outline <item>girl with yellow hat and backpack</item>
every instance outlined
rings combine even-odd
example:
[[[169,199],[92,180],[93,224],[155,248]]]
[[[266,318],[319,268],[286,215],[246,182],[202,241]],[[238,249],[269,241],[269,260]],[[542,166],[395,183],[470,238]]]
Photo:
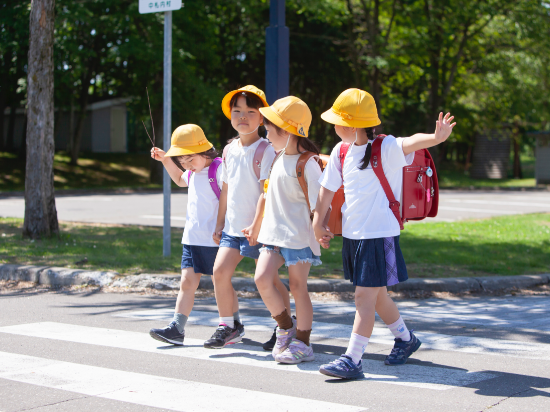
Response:
[[[244,335],[244,328],[239,315],[238,299],[231,282],[234,271],[239,262],[245,257],[258,260],[260,245],[257,240],[260,219],[264,201],[262,188],[275,155],[275,151],[268,141],[260,136],[258,132],[263,120],[259,110],[267,105],[264,92],[254,86],[250,85],[228,93],[222,101],[222,111],[231,120],[231,124],[238,133],[238,137],[232,140],[223,150],[222,175],[223,183],[217,220],[213,233],[213,239],[220,247],[214,266],[214,279],[215,293],[220,319],[218,327],[210,339],[203,344],[207,348],[218,349],[240,341]],[[286,310],[290,313],[290,298],[287,290],[278,277],[274,281],[274,286],[284,298]]]
[[[320,247],[316,240],[311,221],[311,210],[315,208],[320,186],[318,182],[322,172],[318,163],[312,155],[319,155],[319,150],[307,137],[312,118],[309,108],[303,101],[293,96],[289,96],[278,100],[269,107],[260,108],[269,139],[278,154],[273,163],[267,185],[264,215],[257,241],[263,244],[255,273],[255,282],[265,304],[278,325],[276,332],[277,339],[272,351],[274,359],[278,362],[292,364],[315,360],[310,338],[313,316],[313,310],[307,287],[307,279],[312,265],[320,265]],[[285,307],[284,297],[274,285],[278,276],[278,269],[284,264],[288,268],[290,289],[295,300],[297,320],[292,319]],[[305,174],[305,191],[299,183],[298,174]],[[299,162],[303,155],[310,157],[300,169]]]
[[[188,199],[185,230],[182,239],[183,249],[181,265],[181,281],[172,322],[164,328],[150,330],[151,338],[176,345],[183,345],[186,323],[194,304],[195,292],[199,285],[201,274],[213,275],[214,264],[218,251],[218,246],[213,240],[211,235],[215,228],[221,190],[221,159],[217,157],[217,151],[208,140],[199,126],[193,124],[181,125],[173,132],[170,148],[167,152],[155,147],[151,151],[151,157],[162,162],[173,181],[180,187],[188,187]]]
[[[372,149],[376,137],[374,127],[380,124],[374,99],[369,93],[358,89],[348,89],[339,96],[331,108],[321,115],[322,119],[335,125],[336,134],[345,142],[354,142],[349,145],[340,143],[333,149],[320,182],[321,186],[313,223],[316,238],[326,249],[333,235],[322,221],[336,192],[343,184],[345,199],[342,209],[342,229],[343,243],[342,254],[345,278],[350,280],[355,286],[356,315],[352,333],[346,353],[332,363],[320,366],[320,372],[326,375],[346,379],[355,379],[363,376],[361,359],[373,330],[376,312],[395,336],[394,348],[384,361],[386,365],[402,365],[421,345],[420,340],[408,329],[400,315],[397,307],[387,293],[387,287],[408,280],[407,271],[399,245],[400,224],[395,213],[390,209],[387,195],[373,167],[382,166],[382,171],[395,198],[399,199],[403,182],[403,168],[413,162],[416,151],[434,146],[443,142],[449,137],[455,124],[452,116],[439,114],[434,134],[416,134],[407,138],[384,137],[381,141],[380,156],[376,156],[380,142]]]

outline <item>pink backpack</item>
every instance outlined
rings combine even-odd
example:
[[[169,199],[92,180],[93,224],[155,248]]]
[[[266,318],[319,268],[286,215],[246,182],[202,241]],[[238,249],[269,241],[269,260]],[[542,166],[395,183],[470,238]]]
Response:
[[[213,160],[208,171],[208,176],[210,185],[216,196],[219,200],[221,193],[218,185],[216,175],[219,167],[222,161],[222,159],[218,157]],[[192,171],[188,171],[188,182],[190,182]]]
[[[262,140],[257,147],[254,154],[253,163],[254,167],[253,168],[255,173],[258,180],[260,179],[261,165],[261,161],[263,157],[265,150],[269,146],[269,142],[265,140]],[[228,143],[223,150],[223,161],[225,161],[229,147]]]

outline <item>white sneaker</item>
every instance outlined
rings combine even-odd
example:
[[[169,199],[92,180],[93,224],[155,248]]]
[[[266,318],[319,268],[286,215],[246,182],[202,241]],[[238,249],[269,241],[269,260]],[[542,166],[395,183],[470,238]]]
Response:
[[[292,340],[296,335],[296,331],[297,327],[296,322],[293,318],[292,320],[293,324],[292,328],[288,329],[282,329],[277,326],[276,335],[276,342],[273,348],[272,353],[273,359],[280,353],[287,349],[290,344]]]
[[[297,364],[303,362],[312,361],[315,359],[311,343],[308,347],[304,342],[296,339],[293,339],[288,347],[282,352],[275,357],[275,360],[280,363],[291,364]]]

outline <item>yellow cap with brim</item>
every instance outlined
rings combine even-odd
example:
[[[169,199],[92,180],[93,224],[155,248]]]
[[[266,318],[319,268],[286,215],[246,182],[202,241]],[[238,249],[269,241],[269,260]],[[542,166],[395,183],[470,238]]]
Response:
[[[312,114],[307,104],[300,99],[294,96],[288,96],[274,102],[273,105],[259,109],[260,113],[271,122],[282,129],[298,136],[307,137],[309,128],[312,120]]]
[[[350,127],[364,128],[373,127],[381,124],[377,111],[375,100],[370,94],[362,90],[353,88],[345,91],[340,94],[330,109],[321,114],[321,118],[327,122],[332,124]]]
[[[233,96],[240,93],[245,92],[251,93],[255,95],[260,98],[266,108],[269,105],[266,100],[266,97],[264,92],[258,88],[252,85],[248,85],[238,89],[230,92],[226,94],[222,101],[221,107],[223,112],[227,118],[231,119],[231,112],[230,103]]]
[[[172,157],[188,155],[201,153],[207,151],[213,147],[213,146],[207,139],[202,129],[198,125],[192,124],[188,124],[177,127],[174,131],[171,138],[171,148],[166,152],[165,156]]]

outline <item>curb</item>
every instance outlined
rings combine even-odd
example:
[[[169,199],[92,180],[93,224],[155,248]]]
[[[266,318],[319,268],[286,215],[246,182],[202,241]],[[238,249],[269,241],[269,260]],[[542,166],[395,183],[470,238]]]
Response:
[[[39,284],[57,287],[79,285],[110,286],[124,288],[147,288],[159,290],[179,290],[180,275],[147,274],[131,275],[120,277],[118,273],[105,271],[90,271],[75,269],[41,266],[26,266],[10,264],[0,265],[0,280],[29,281]],[[397,291],[450,292],[492,292],[514,288],[523,289],[550,283],[550,274],[533,275],[501,276],[469,278],[412,278],[405,282],[389,287],[388,290]],[[352,292],[356,289],[348,280],[328,279],[310,279],[308,283],[308,291],[313,292]],[[253,278],[241,278],[235,277],[231,280],[235,290],[253,292],[257,291]],[[199,288],[204,289],[214,289],[211,276],[203,276],[200,281]],[[282,279],[283,283],[288,287],[288,279]]]

